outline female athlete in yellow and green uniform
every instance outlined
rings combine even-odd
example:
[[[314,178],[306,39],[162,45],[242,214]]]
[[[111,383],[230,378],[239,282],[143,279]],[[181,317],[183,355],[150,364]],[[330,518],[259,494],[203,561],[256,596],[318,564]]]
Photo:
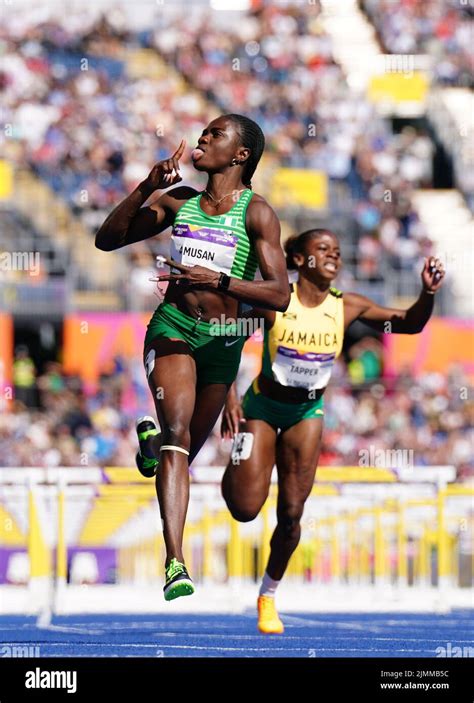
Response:
[[[162,195],[148,206],[143,205],[155,191],[180,182],[179,162],[184,150],[184,141],[172,157],[155,165],[147,178],[109,216],[96,235],[96,247],[108,251],[152,237],[171,226],[171,258],[164,260],[173,267],[170,274],[158,276],[158,280],[170,281],[164,300],[151,319],[145,339],[144,362],[161,429],[160,434],[152,417],[141,418],[137,423],[139,446],[137,465],[142,474],[150,477],[156,474],[156,487],[162,521],[166,551],[164,596],[166,600],[193,593],[194,585],[185,567],[182,550],[183,533],[189,498],[189,464],[205,442],[221,411],[229,388],[236,376],[245,335],[240,334],[237,320],[242,303],[283,311],[289,303],[289,289],[284,257],[280,243],[280,225],[275,213],[263,198],[251,190],[251,179],[264,148],[264,136],[257,124],[244,116],[229,114],[215,119],[205,128],[191,156],[196,169],[208,174],[207,187],[201,192],[189,187],[177,187]],[[253,280],[258,266],[263,280]]]
[[[416,302],[407,311],[383,307],[366,297],[353,293],[344,294],[331,285],[341,266],[339,243],[335,233],[315,228],[289,240],[286,245],[288,268],[298,268],[298,280],[292,288],[290,304],[285,311],[255,310],[251,313],[265,319],[262,369],[239,404],[233,385],[226,402],[222,425],[223,437],[234,436],[233,453],[222,480],[222,494],[234,518],[243,522],[253,520],[258,514],[268,495],[273,467],[276,462],[278,478],[277,525],[271,539],[271,550],[258,601],[258,628],[265,633],[282,633],[283,626],[274,604],[275,590],[300,539],[300,522],[305,502],[313,486],[321,444],[323,424],[323,395],[337,357],[341,352],[345,328],[358,319],[379,331],[412,334],[420,332],[429,319],[433,308],[434,294],[441,284],[444,276],[443,267],[437,259],[426,260],[422,274],[422,290]],[[244,432],[238,430],[242,420]]]

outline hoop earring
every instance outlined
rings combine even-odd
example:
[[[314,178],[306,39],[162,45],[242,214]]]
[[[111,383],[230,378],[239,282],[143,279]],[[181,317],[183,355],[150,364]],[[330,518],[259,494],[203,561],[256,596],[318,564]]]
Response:
[[[232,160],[232,165],[240,165],[240,161],[239,161],[234,157]]]

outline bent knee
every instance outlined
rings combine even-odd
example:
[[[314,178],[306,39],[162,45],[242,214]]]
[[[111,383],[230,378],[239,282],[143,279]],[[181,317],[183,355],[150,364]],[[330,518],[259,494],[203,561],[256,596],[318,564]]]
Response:
[[[281,507],[278,511],[278,524],[282,527],[286,534],[290,535],[299,531],[301,518],[303,513],[304,504],[300,503],[291,503]]]
[[[242,508],[233,506],[231,507],[229,506],[230,511],[234,519],[240,522],[249,522],[253,520],[259,515],[260,509],[254,508]]]
[[[225,495],[224,496],[227,506],[233,518],[240,522],[249,522],[255,519],[258,515],[262,506],[262,503],[243,501],[240,502]]]
[[[163,444],[166,444],[180,447],[189,451],[191,440],[189,426],[179,423],[166,427],[163,433]]]
[[[287,519],[294,521],[300,521],[303,513],[304,507],[304,502],[295,502],[293,503],[289,503],[284,505],[278,510],[278,514]]]

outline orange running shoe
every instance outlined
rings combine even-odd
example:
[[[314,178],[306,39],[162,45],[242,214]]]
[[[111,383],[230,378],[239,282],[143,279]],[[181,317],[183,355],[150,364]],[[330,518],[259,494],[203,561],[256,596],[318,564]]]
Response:
[[[258,611],[258,628],[260,632],[267,634],[280,634],[284,632],[284,626],[278,615],[275,605],[275,598],[262,595],[258,597],[257,605]]]

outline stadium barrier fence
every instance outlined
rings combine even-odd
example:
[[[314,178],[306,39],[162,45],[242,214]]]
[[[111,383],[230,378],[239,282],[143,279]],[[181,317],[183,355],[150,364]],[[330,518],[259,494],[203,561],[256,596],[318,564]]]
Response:
[[[158,593],[163,583],[164,543],[153,481],[144,481],[134,469],[112,468],[0,469],[0,612],[66,612],[71,608],[94,608],[95,593],[101,593],[100,602],[123,593],[122,608],[137,606],[129,601],[134,592]],[[431,594],[464,594],[461,603],[472,597],[473,531],[473,487],[453,482],[455,475],[454,467],[425,467],[402,471],[365,467],[321,467],[303,515],[301,541],[289,564],[285,582],[304,588],[307,597],[321,589],[340,589],[402,595],[428,589]],[[195,468],[184,540],[185,559],[195,582],[205,587],[232,592],[234,599],[251,585],[253,592],[264,571],[270,551],[270,540],[276,521],[276,483],[272,484],[269,496],[259,516],[251,523],[239,523],[231,517],[220,495],[221,467]]]

